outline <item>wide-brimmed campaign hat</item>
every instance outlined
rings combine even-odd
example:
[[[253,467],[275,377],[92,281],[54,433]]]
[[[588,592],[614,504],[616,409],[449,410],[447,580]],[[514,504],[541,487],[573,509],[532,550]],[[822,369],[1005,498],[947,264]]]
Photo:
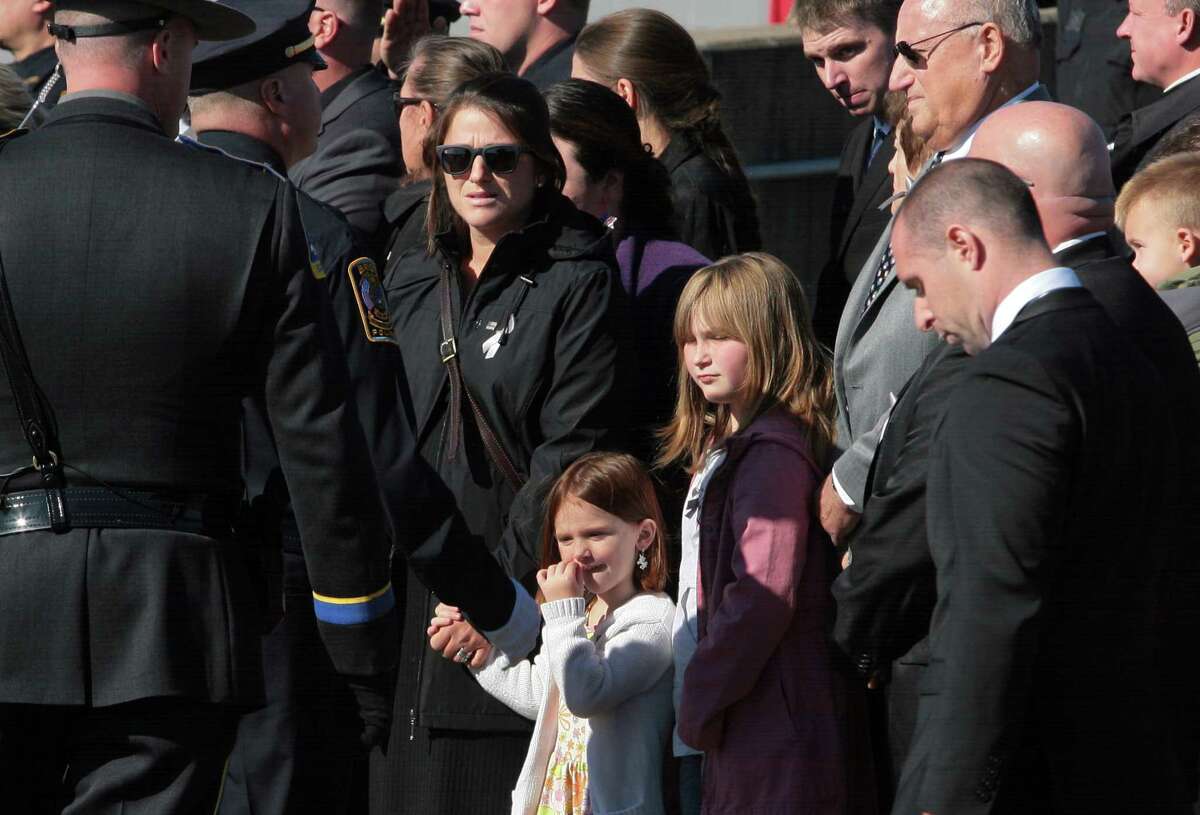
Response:
[[[216,0],[135,0],[142,5],[186,18],[193,23],[198,40],[219,41],[237,39],[251,34],[255,29],[255,22],[241,11]],[[73,40],[79,38],[118,35],[162,26],[157,19],[140,19],[117,22],[105,25],[72,27],[53,25],[50,30],[57,38]],[[60,0],[55,5],[56,9],[89,12],[95,11],[95,0]]]

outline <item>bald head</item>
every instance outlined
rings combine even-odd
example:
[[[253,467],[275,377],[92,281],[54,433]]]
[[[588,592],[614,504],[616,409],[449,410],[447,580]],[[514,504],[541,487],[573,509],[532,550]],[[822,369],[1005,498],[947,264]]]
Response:
[[[1048,102],[1025,102],[999,110],[990,116],[976,134],[970,153],[971,157],[992,160],[1005,166],[1028,183],[1051,246],[1086,234],[1108,230],[1112,226],[1114,189],[1105,137],[1097,124],[1085,114],[1070,106]]]

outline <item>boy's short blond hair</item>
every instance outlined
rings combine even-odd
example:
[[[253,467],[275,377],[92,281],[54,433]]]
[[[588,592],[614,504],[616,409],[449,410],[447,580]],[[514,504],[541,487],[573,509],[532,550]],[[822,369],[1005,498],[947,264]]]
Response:
[[[1173,228],[1183,227],[1200,233],[1200,153],[1181,153],[1155,161],[1136,174],[1126,183],[1116,201],[1116,223],[1122,229],[1130,212],[1137,204],[1147,200],[1152,200],[1159,205],[1159,216],[1170,221]]]

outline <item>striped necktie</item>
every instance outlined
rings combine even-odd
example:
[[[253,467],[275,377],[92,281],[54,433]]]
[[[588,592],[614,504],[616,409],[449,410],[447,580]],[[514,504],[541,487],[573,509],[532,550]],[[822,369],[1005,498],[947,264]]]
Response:
[[[895,262],[890,239],[876,270],[863,306],[862,313],[866,313],[877,298],[883,287],[885,282],[894,269]],[[943,152],[937,152],[924,172],[926,172],[940,164],[943,158]]]

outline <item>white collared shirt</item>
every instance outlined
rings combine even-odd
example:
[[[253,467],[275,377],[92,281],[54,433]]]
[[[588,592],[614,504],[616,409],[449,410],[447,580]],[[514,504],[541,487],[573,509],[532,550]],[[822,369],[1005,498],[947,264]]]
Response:
[[[1166,87],[1163,91],[1164,95],[1176,87],[1200,75],[1200,68],[1198,68],[1180,77]]]
[[[1074,271],[1066,267],[1054,267],[1038,273],[1021,282],[999,303],[993,316],[991,338],[994,343],[1011,325],[1021,310],[1029,303],[1055,290],[1066,288],[1076,288],[1082,285]]]
[[[994,111],[992,111],[971,125],[958,144],[954,147],[943,152],[942,161],[954,160],[966,157],[970,151],[974,136],[978,130]],[[1040,82],[1035,82],[1024,90],[1007,101],[995,110],[1000,110],[1023,101],[1040,87]]]
[[[1056,255],[1065,250],[1097,237],[1103,237],[1106,233],[1103,231],[1098,231],[1086,234],[1082,236],[1064,241],[1052,248],[1052,253]]]

